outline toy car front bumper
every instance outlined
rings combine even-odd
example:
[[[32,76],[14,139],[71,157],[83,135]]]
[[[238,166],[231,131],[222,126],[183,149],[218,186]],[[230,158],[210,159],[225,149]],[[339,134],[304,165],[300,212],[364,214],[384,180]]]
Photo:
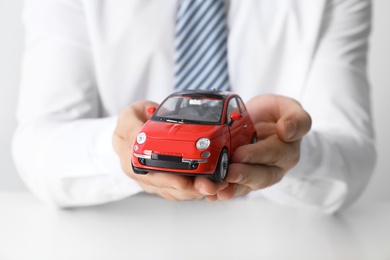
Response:
[[[143,166],[160,168],[167,169],[190,170],[194,170],[198,169],[200,163],[207,163],[207,159],[192,159],[184,158],[177,156],[162,155],[158,154],[147,155],[134,153],[134,157],[138,158],[138,163]]]

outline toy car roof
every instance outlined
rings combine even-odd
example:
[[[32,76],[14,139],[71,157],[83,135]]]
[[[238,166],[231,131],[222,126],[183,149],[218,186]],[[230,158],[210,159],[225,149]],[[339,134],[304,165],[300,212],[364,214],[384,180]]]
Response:
[[[223,91],[211,90],[182,90],[184,91],[179,91],[171,94],[169,97],[176,96],[201,96],[213,98],[220,98],[225,99],[229,96],[233,94],[232,92]]]

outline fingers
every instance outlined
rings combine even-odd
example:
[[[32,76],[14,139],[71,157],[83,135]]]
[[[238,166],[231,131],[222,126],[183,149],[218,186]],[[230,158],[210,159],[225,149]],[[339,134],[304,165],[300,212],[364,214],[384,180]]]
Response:
[[[225,189],[228,185],[228,183],[226,182],[218,183],[212,182],[209,178],[203,177],[196,177],[194,181],[194,188],[199,192],[205,196],[211,196],[217,194],[218,191]]]
[[[256,165],[254,164],[263,165],[274,166],[282,168],[287,170],[291,168],[297,164],[299,160],[300,154],[300,141],[298,141],[287,143],[279,139],[277,135],[274,135],[267,138],[268,139],[261,140],[253,144],[245,145],[238,148],[235,152],[232,158],[232,163],[242,163]]]
[[[226,183],[215,183],[211,181],[205,177],[198,177],[194,178],[172,174],[162,173],[150,173],[146,175],[137,175],[133,178],[137,180],[145,192],[155,194],[160,196],[166,199],[175,201],[182,200],[195,200],[200,199],[206,196],[215,196],[217,192],[226,188],[228,184]]]
[[[164,188],[170,188],[181,191],[191,190],[191,189],[195,191],[203,196],[211,195],[215,195],[218,191],[223,189],[227,187],[228,183],[218,183],[212,182],[209,178],[203,177],[196,177],[196,178],[174,174],[164,173],[151,172],[146,175],[135,175],[133,178],[142,183],[146,185]]]
[[[229,173],[226,179],[229,185],[226,189],[222,190],[217,193],[217,198],[220,200],[228,200],[234,197],[244,195],[254,190],[264,189],[277,183],[283,178],[285,171],[278,167],[266,166],[260,165],[236,164],[238,163],[229,165]]]
[[[204,197],[202,195],[198,193],[197,193],[190,190],[175,190],[177,189],[159,187],[146,185],[141,184],[141,186],[144,190],[146,192],[151,194],[155,194],[161,197],[170,201],[177,201],[194,200],[198,200]]]
[[[310,115],[308,114],[296,100],[287,97],[276,95],[261,95],[253,98],[246,104],[248,112],[250,114],[260,138],[266,137],[276,132],[282,141],[289,142],[299,140],[310,130],[312,122]],[[276,129],[274,128],[276,123]]]
[[[175,190],[184,191],[192,188],[193,184],[193,180],[190,178],[185,176],[163,173],[151,172],[146,175],[133,174],[132,178],[139,182],[144,184],[145,185],[157,187],[175,189]]]
[[[235,152],[232,158],[232,163],[229,167],[229,171],[227,176],[226,181],[230,183],[229,187],[217,193],[218,200],[227,200],[237,196],[243,195],[255,190],[263,189],[279,182],[287,171],[293,167],[298,163],[300,155],[300,140],[292,142],[285,142],[279,139],[278,135],[274,134],[265,139],[259,141],[253,144],[245,145],[238,148]]]
[[[227,182],[232,183],[243,185],[248,187],[253,190],[263,189],[272,185],[280,181],[284,175],[284,173],[282,169],[278,167],[266,166],[260,165],[256,165],[242,164],[234,163],[229,166],[229,174],[226,179]]]
[[[151,172],[146,175],[142,175],[132,174],[132,178],[136,180],[145,192],[157,195],[163,198],[171,201],[194,200],[200,199],[204,196],[199,192],[193,188],[193,179],[189,177],[182,176],[164,173]]]
[[[310,131],[312,122],[310,115],[296,102],[291,102],[293,101],[287,102],[286,100],[286,105],[285,110],[281,111],[283,116],[277,121],[276,129],[278,134],[281,139],[287,142],[295,141],[300,139]]]

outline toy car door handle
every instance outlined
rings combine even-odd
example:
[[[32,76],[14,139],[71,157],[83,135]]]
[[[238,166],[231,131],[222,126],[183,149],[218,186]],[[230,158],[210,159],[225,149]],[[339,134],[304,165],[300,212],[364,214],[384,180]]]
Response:
[[[242,127],[245,129],[246,129],[248,125],[246,124]]]

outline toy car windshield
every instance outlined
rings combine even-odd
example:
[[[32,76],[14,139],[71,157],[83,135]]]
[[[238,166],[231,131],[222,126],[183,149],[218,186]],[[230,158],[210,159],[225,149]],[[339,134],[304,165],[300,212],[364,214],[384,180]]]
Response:
[[[201,96],[185,96],[173,96],[167,99],[161,104],[156,112],[152,118],[152,120],[159,121],[163,121],[176,123],[201,124],[215,125],[220,124],[222,116],[222,110],[224,101],[222,98]]]

